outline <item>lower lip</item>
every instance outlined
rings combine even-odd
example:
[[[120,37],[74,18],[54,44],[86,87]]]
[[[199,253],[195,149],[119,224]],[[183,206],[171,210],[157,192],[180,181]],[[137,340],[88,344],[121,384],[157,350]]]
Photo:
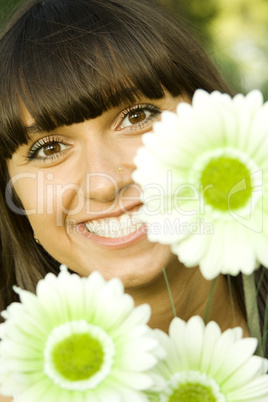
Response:
[[[134,232],[126,236],[115,238],[108,238],[99,236],[92,233],[87,230],[84,224],[80,224],[76,226],[75,227],[75,231],[79,234],[85,237],[95,243],[102,246],[112,248],[119,248],[130,245],[141,239],[146,236],[147,233],[147,229],[145,224],[138,229]]]

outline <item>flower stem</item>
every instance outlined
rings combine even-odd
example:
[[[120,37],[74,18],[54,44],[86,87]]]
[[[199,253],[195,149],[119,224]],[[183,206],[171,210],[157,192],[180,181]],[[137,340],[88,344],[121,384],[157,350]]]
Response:
[[[258,346],[256,352],[257,355],[262,356],[262,350],[261,333],[259,319],[259,315],[257,301],[257,297],[254,277],[254,273],[248,275],[242,274],[243,282],[243,286],[245,298],[245,304],[247,316],[247,322],[250,334],[250,336],[257,338],[258,342]]]
[[[268,295],[267,295],[265,311],[264,319],[263,336],[262,349],[263,347],[263,357],[265,357],[265,354],[267,346],[268,328]]]
[[[214,290],[217,278],[216,278],[212,280],[208,296],[206,305],[204,314],[204,318],[203,318],[205,323],[209,322],[211,318],[210,319],[212,312],[212,302]]]
[[[175,318],[177,316],[176,311],[176,310],[173,298],[170,287],[168,278],[167,276],[165,267],[162,268],[164,277],[166,284],[170,300],[172,308],[172,310]]]

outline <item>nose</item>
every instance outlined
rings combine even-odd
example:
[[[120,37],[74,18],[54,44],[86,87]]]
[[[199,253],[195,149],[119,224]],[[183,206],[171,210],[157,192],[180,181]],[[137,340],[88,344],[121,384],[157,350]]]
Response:
[[[124,166],[124,161],[120,161],[120,153],[115,149],[107,144],[101,142],[88,149],[84,148],[83,157],[83,171],[84,173],[81,185],[86,198],[104,203],[110,202],[115,200],[121,189],[132,183],[131,174],[130,170]]]

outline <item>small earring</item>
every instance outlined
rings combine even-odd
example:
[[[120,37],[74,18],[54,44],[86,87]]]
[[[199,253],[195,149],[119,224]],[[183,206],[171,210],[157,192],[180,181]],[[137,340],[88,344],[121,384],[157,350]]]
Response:
[[[119,173],[123,172],[123,168],[120,167],[118,170]]]
[[[36,243],[40,245],[41,244],[36,234],[34,232],[33,236],[36,242]]]

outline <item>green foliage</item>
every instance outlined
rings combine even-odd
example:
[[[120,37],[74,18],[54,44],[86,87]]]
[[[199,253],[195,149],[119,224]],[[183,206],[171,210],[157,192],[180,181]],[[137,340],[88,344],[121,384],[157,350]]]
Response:
[[[245,93],[254,88],[260,89],[263,93],[265,99],[268,99],[268,72],[266,67],[268,63],[268,48],[266,38],[268,34],[268,4],[267,0],[230,0],[158,0],[176,13],[177,13],[196,27],[195,32],[196,36],[207,51],[210,56],[231,88],[236,92],[240,92]]]
[[[17,9],[18,5],[25,3],[25,1],[21,0],[0,0],[0,26],[1,28],[4,24],[10,17],[14,12]]]
[[[220,10],[217,2],[213,0],[163,0],[159,0],[159,1],[188,22],[194,29],[198,35],[199,39],[204,46],[208,45],[208,42],[211,43],[210,26],[213,21],[217,16]]]

